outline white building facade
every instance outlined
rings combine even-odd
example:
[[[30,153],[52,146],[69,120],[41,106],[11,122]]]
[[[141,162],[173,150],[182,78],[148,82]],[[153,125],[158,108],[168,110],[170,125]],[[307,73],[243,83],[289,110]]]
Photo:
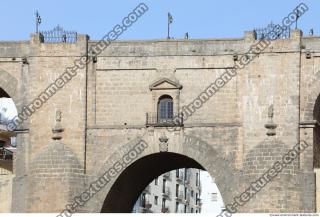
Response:
[[[145,189],[140,196],[135,205],[132,212],[137,213],[146,213],[150,212],[157,213],[200,213],[202,204],[200,196],[201,196],[201,189],[200,170],[191,168],[180,169],[171,171],[163,174],[151,182]]]

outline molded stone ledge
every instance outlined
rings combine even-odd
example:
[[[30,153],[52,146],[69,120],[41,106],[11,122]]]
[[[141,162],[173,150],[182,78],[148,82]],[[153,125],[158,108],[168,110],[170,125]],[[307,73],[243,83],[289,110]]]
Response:
[[[314,120],[310,121],[304,121],[300,122],[299,127],[302,128],[314,128],[318,126],[320,126],[320,124],[317,120]]]

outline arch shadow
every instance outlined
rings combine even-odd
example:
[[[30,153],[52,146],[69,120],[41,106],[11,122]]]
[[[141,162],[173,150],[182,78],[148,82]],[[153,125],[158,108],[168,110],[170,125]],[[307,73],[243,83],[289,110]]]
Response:
[[[195,168],[205,170],[199,163],[192,159],[186,156],[180,154],[169,152],[163,152],[146,156],[138,160],[129,166],[118,178],[110,190],[103,204],[101,211],[103,213],[127,213],[131,212],[134,205],[140,194],[147,185],[155,178],[166,172],[177,169],[186,167],[187,168]]]

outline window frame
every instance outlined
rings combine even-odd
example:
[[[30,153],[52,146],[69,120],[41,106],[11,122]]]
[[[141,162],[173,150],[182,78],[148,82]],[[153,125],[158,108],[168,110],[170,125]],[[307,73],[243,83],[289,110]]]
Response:
[[[173,120],[174,112],[174,103],[173,98],[169,95],[166,94],[159,97],[157,107],[157,122],[160,123],[165,123],[169,121],[169,122]]]

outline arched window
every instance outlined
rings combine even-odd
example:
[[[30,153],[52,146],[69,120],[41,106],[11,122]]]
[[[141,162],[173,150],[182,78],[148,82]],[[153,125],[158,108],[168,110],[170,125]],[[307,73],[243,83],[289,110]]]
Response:
[[[171,121],[173,117],[173,100],[171,96],[167,95],[164,95],[159,98],[158,107],[158,122],[164,122]]]

